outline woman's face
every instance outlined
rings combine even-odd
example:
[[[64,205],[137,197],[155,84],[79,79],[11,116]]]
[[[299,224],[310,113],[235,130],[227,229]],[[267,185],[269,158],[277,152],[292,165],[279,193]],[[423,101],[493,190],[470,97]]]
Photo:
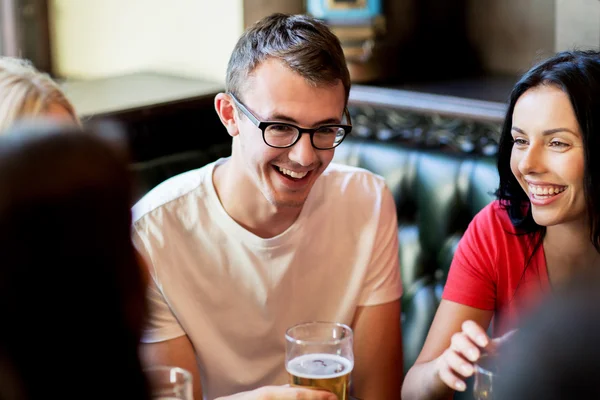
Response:
[[[583,185],[584,171],[584,158],[582,134],[568,95],[556,86],[542,85],[528,90],[516,101],[512,121],[512,136],[514,142],[511,155],[511,170],[530,200],[533,219],[540,226],[551,226],[579,220],[586,218],[586,204]]]

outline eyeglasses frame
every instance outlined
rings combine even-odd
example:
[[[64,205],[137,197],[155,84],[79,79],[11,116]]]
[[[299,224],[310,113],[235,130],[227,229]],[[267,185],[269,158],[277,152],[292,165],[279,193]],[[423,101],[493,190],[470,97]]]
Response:
[[[352,131],[351,118],[347,107],[344,108],[344,116],[348,122],[348,124],[328,124],[322,125],[316,128],[303,128],[293,124],[285,122],[271,121],[261,121],[231,92],[226,92],[232,99],[234,103],[253,124],[262,131],[263,140],[267,146],[274,148],[288,148],[294,146],[300,139],[304,133],[308,133],[310,135],[311,145],[318,150],[328,150],[336,148],[348,135]],[[285,146],[275,146],[268,143],[265,136],[265,132],[268,127],[273,125],[285,125],[297,129],[299,133],[297,138],[290,144]],[[330,127],[338,127],[344,129],[345,135],[338,143],[331,147],[323,148],[316,146],[313,139],[316,132],[320,129]]]

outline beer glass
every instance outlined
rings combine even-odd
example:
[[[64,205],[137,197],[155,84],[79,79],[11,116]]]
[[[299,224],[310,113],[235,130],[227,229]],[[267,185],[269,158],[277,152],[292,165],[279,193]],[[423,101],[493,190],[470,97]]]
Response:
[[[290,327],[286,333],[286,369],[288,373],[290,385],[299,386],[323,390],[327,390],[336,394],[339,400],[350,400],[349,394],[350,378],[354,363],[353,348],[353,333],[350,327],[340,323],[322,322],[309,322]]]
[[[497,375],[496,357],[489,354],[484,354],[480,359],[475,366],[474,381],[474,388],[473,392],[475,400],[494,400],[494,388],[493,384],[498,375]]]
[[[162,366],[148,368],[144,370],[151,390],[151,396],[152,400],[193,400],[192,379],[191,373],[184,369],[178,367]]]

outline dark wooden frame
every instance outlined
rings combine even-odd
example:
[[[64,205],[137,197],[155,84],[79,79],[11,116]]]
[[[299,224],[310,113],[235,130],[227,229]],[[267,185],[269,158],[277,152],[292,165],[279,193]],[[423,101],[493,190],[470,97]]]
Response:
[[[0,0],[0,37],[2,41],[0,49],[3,55],[30,59],[39,70],[52,74],[52,59],[50,39],[49,9],[48,0]]]
[[[16,14],[16,0],[0,0],[0,36],[1,44],[0,49],[2,55],[13,56],[18,56],[18,38],[17,22],[14,17]]]

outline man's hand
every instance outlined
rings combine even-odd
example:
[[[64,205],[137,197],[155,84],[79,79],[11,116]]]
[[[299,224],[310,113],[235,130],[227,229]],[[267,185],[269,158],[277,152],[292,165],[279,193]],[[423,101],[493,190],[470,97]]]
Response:
[[[229,396],[221,397],[215,400],[338,400],[336,395],[327,391],[307,389],[308,388],[292,387],[288,385],[282,386],[266,386],[248,392],[244,392]]]

